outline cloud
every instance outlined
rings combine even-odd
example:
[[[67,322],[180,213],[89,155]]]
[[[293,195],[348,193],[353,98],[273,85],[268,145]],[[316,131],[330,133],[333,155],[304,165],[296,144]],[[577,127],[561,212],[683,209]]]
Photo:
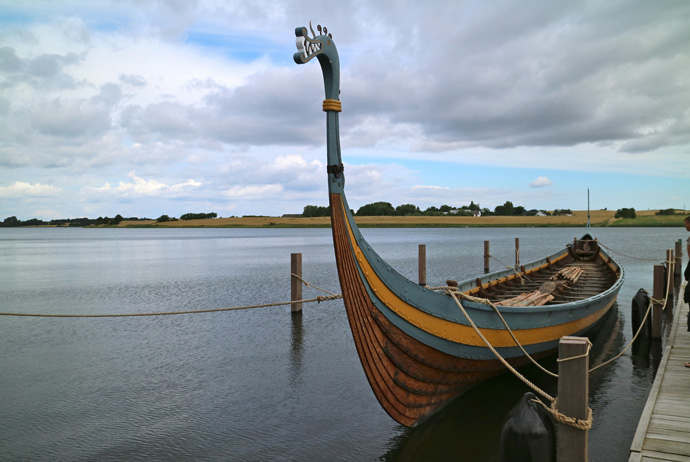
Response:
[[[580,3],[452,2],[437,0],[391,9],[389,3],[344,0],[336,5],[311,5],[313,17],[327,17],[341,57],[341,94],[340,135],[352,203],[401,198],[414,203],[415,191],[433,203],[505,202],[495,190],[447,189],[433,166],[488,165],[523,169],[522,186],[540,173],[555,178],[551,170],[566,169],[565,157],[578,159],[566,168],[582,171],[687,177],[690,140],[690,30],[687,26],[690,4],[665,1],[662,6],[639,0],[624,4],[599,0]],[[283,202],[312,203],[325,195],[324,169],[325,115],[320,111],[324,85],[318,64],[294,65],[294,27],[307,24],[292,0],[227,2],[206,1],[120,2],[115,6],[77,0],[66,6],[18,4],[0,29],[0,182],[50,177],[56,188],[98,191],[99,204],[111,197],[161,198],[154,207],[165,207],[164,200],[215,201],[229,194],[254,213],[290,207]],[[545,177],[534,180],[530,187],[552,186]],[[81,210],[85,205],[70,201],[63,204]],[[140,174],[118,182],[134,169]],[[489,175],[477,185],[492,183]]]
[[[46,185],[39,183],[32,184],[20,181],[17,181],[9,186],[0,186],[0,197],[7,198],[45,197],[49,197],[54,196],[62,191],[62,188],[50,185]]]
[[[127,198],[146,197],[154,196],[159,197],[163,196],[174,197],[185,194],[194,189],[202,186],[202,183],[191,179],[184,182],[171,185],[166,184],[153,179],[147,180],[137,176],[134,172],[130,172],[127,176],[134,181],[128,182],[119,181],[117,186],[113,186],[109,183],[105,183],[103,186],[90,188],[93,192]]]
[[[553,182],[548,178],[543,176],[539,176],[528,185],[532,188],[536,188],[553,186]]]
[[[65,101],[58,99],[49,102],[36,104],[25,112],[32,127],[38,134],[64,138],[89,137],[97,137],[106,133],[111,126],[111,118],[108,110],[91,104],[83,100],[69,100]]]

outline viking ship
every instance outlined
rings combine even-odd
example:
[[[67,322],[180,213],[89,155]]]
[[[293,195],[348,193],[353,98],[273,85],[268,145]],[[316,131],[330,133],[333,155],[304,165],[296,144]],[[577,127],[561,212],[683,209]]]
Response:
[[[373,392],[384,410],[401,425],[413,426],[458,395],[487,379],[507,370],[496,354],[515,367],[526,364],[531,356],[539,359],[555,352],[562,336],[584,336],[597,326],[614,304],[624,278],[624,269],[588,234],[565,245],[560,252],[517,268],[506,269],[461,282],[448,281],[446,291],[436,291],[404,277],[382,259],[364,239],[353,217],[344,192],[345,180],[339,140],[340,74],[338,53],[331,34],[319,26],[317,35],[310,26],[312,38],[305,27],[295,29],[298,52],[293,55],[296,64],[303,64],[317,58],[321,66],[325,89],[325,98],[322,109],[326,112],[327,168],[332,233],[338,273],[346,312],[360,361]],[[449,290],[463,296],[462,304],[458,303]]]

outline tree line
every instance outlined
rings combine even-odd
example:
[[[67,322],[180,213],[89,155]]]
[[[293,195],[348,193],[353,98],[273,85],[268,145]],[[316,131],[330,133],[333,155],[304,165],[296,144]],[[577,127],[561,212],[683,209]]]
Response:
[[[507,201],[502,205],[496,206],[493,211],[487,208],[482,208],[472,201],[469,205],[455,208],[445,204],[439,207],[431,206],[423,210],[413,204],[404,204],[394,207],[390,202],[374,202],[360,207],[354,214],[358,216],[440,216],[444,215],[459,216],[472,216],[476,214],[487,215],[509,216],[536,215],[539,211],[546,215],[552,215],[546,210],[528,210],[523,206],[515,206],[511,201]],[[330,207],[308,205],[304,207],[302,216],[311,217],[330,216]],[[572,214],[571,209],[555,209],[553,215],[565,215]]]
[[[112,218],[107,217],[100,217],[93,219],[84,217],[80,218],[56,219],[46,221],[35,218],[28,220],[21,221],[15,216],[7,217],[0,223],[0,227],[44,226],[68,226],[75,227],[98,226],[114,226],[119,224],[123,221],[138,221],[151,220],[147,218],[130,217],[126,218],[119,214]],[[180,216],[179,220],[207,219],[214,218],[218,216],[214,211],[210,213],[187,213]],[[163,215],[156,220],[158,222],[173,221],[177,221],[177,218]]]
[[[125,218],[118,214],[114,218],[104,217],[99,217],[95,219],[84,217],[79,218],[57,219],[46,221],[34,218],[29,220],[19,220],[16,216],[8,217],[2,222],[0,224],[3,227],[41,226],[65,226],[82,227],[94,225],[116,225],[125,220],[130,221],[135,221],[140,219],[136,217]]]

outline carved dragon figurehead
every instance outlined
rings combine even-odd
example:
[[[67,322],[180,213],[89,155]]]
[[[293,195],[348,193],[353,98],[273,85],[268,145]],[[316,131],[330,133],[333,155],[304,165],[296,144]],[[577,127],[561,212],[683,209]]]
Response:
[[[325,27],[317,26],[317,29],[321,35],[316,36],[310,22],[312,37],[309,37],[307,29],[303,27],[296,28],[295,33],[298,52],[293,55],[294,61],[298,64],[304,64],[316,57],[322,68],[325,91],[325,98],[322,109],[327,113],[327,171],[329,175],[329,191],[334,192],[341,192],[344,185],[343,171],[344,167],[341,159],[340,150],[338,113],[343,110],[339,98],[339,82],[340,78],[339,59],[335,43]]]
[[[319,60],[323,73],[326,96],[326,100],[339,100],[339,80],[340,76],[339,61],[337,50],[331,34],[328,34],[326,27],[317,26],[317,29],[321,35],[316,36],[310,22],[312,37],[310,38],[306,27],[299,27],[295,29],[296,41],[298,52],[293,55],[294,61],[298,64],[303,64],[308,62],[315,57]]]

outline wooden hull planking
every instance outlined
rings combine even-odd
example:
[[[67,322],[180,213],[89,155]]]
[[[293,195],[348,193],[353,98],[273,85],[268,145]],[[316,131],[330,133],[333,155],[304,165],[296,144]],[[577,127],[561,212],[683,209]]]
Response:
[[[506,372],[504,366],[492,355],[487,354],[488,348],[479,344],[473,331],[469,336],[474,341],[466,344],[430,334],[411,324],[392,310],[376,295],[381,289],[371,287],[379,280],[371,273],[377,270],[366,266],[365,260],[379,257],[364,254],[366,246],[354,236],[358,231],[349,213],[343,194],[331,193],[330,197],[333,239],[340,282],[348,318],[354,340],[365,374],[376,397],[385,411],[400,424],[411,426],[432,413],[444,403],[490,377]],[[524,340],[527,350],[539,359],[556,351],[557,341],[562,335],[582,335],[602,318],[613,304],[620,284],[605,297],[583,309],[588,312],[577,320],[554,325],[515,330],[516,335]],[[497,274],[476,282],[467,292],[478,296],[495,294],[500,284],[518,284],[519,277]],[[528,359],[518,352],[513,339],[497,341],[499,351],[512,364],[517,367],[527,363]],[[548,275],[544,271],[550,264],[564,266],[574,263],[567,251],[549,263],[534,266],[529,272],[537,283],[535,274],[540,274],[540,280]],[[527,308],[501,307],[507,319],[545,308]],[[450,297],[415,286],[432,302],[447,301]],[[526,335],[531,329],[543,333],[555,328],[556,334],[535,340],[533,335]],[[491,329],[497,334],[509,335],[504,328],[493,323]],[[484,304],[478,318],[496,317],[495,313],[488,313]],[[453,322],[458,328],[471,329],[457,317]],[[484,352],[481,358],[473,358],[472,351],[478,349]],[[420,304],[412,294],[409,299],[412,304]],[[448,348],[447,343],[452,343],[455,348]],[[468,309],[473,304],[464,302]],[[463,283],[466,288],[472,281]],[[391,273],[388,267],[384,273]]]

